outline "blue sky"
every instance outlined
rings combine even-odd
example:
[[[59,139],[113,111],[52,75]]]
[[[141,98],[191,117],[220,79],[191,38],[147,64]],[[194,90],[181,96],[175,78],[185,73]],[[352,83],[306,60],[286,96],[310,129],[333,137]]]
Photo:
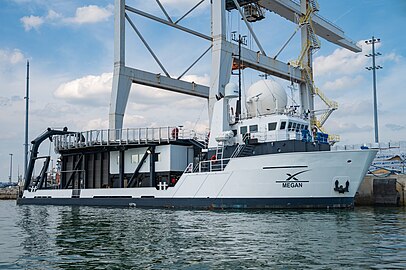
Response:
[[[0,182],[9,178],[9,153],[14,153],[14,180],[23,163],[25,72],[26,59],[31,61],[30,140],[34,138],[49,126],[56,127],[68,126],[72,130],[82,130],[107,128],[113,58],[113,0],[77,0],[71,1],[49,0],[0,0],[0,124],[3,128],[0,134]],[[321,15],[341,27],[350,38],[361,43],[373,35],[382,39],[377,50],[383,54],[376,61],[385,68],[378,71],[378,94],[380,137],[383,142],[406,140],[406,115],[404,78],[406,74],[406,29],[406,1],[400,0],[319,0]],[[322,48],[314,56],[316,84],[330,97],[338,101],[341,106],[327,122],[326,127],[332,133],[341,135],[342,144],[373,142],[372,95],[372,74],[363,67],[370,65],[370,60],[363,55],[370,49],[364,45],[364,53],[354,54],[322,40]],[[204,100],[145,87],[133,86],[125,117],[125,127],[181,125],[203,132],[207,127],[207,106]],[[132,15],[134,22],[172,75],[179,75],[209,46],[209,42]],[[275,14],[266,12],[266,20],[252,25],[269,55],[274,55],[293,32],[296,26]],[[153,72],[162,72],[153,60],[132,30],[127,26],[127,62],[129,66],[146,69]],[[210,34],[210,15],[209,0],[180,24]],[[210,55],[206,55],[184,78],[208,85],[210,74]],[[195,4],[197,0],[162,0],[170,15],[176,19]],[[155,1],[127,0],[129,4],[164,18]],[[288,61],[297,58],[300,50],[298,37],[295,37],[278,59]],[[249,34],[235,13],[228,16],[229,30],[240,30],[242,34]],[[244,83],[247,87],[260,78],[256,72],[245,72]],[[251,39],[249,37],[249,46],[256,50]],[[43,151],[49,151],[49,145],[45,145]],[[281,82],[286,87],[290,82]]]

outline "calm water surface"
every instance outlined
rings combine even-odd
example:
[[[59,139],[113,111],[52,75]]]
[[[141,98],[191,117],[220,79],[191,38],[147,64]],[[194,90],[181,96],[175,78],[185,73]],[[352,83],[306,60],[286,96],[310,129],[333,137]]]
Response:
[[[353,210],[329,210],[300,211],[284,210],[262,211],[207,211],[159,210],[123,208],[67,207],[43,206],[16,206],[14,201],[0,201],[0,268],[5,269],[338,269],[384,269],[393,268],[406,269],[406,208],[357,208]]]

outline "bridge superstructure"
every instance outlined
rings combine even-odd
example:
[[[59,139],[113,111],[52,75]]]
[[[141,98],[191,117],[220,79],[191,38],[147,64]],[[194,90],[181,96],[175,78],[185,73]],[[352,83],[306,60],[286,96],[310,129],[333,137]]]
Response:
[[[169,14],[160,0],[155,0],[162,12],[163,16],[159,17],[137,8],[127,5],[125,0],[115,0],[114,68],[109,117],[109,129],[114,130],[122,129],[125,110],[131,86],[134,83],[208,99],[209,119],[211,123],[213,108],[217,96],[224,95],[225,85],[230,81],[233,65],[242,66],[300,84],[301,113],[308,113],[312,124],[321,128],[329,116],[337,107],[337,103],[328,99],[313,83],[312,53],[320,47],[319,37],[339,46],[355,52],[360,52],[361,48],[354,42],[345,36],[344,31],[317,13],[319,9],[316,0],[300,0],[300,2],[289,0],[211,0],[211,32],[210,36],[181,25],[182,20],[206,0],[196,1],[196,5],[175,21]],[[178,77],[171,77],[169,73],[144,38],[131,19],[129,13],[138,15],[198,37],[209,42],[208,48]],[[277,59],[278,54],[274,56],[268,55],[251,26],[257,20],[265,19],[262,13],[265,10],[271,11],[292,22],[297,24],[296,32],[300,30],[302,50],[297,60],[286,63]],[[162,70],[160,74],[131,67],[126,64],[125,47],[125,27],[131,27],[138,36]],[[241,17],[260,51],[242,47],[239,55],[239,45],[227,40],[227,12],[239,12]],[[211,67],[210,86],[185,81],[181,78],[209,51],[211,51]],[[317,94],[328,108],[318,120],[315,115],[314,98]],[[291,39],[282,47],[282,50]]]

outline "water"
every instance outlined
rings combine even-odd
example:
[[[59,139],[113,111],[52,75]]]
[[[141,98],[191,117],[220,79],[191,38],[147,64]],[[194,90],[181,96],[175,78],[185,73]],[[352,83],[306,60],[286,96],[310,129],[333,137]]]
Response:
[[[5,269],[334,269],[338,268],[353,269],[369,269],[406,268],[406,208],[357,208],[353,210],[310,210],[236,211],[199,211],[121,208],[69,207],[41,206],[16,206],[14,201],[0,201],[0,268]]]

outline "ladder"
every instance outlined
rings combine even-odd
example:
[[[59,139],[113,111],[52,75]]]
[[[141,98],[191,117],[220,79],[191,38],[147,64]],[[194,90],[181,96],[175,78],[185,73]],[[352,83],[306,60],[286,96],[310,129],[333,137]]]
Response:
[[[224,162],[223,158],[224,150],[224,146],[223,142],[219,142],[216,149],[215,158],[214,160],[210,160],[210,171],[221,171],[225,168],[223,167],[227,164],[222,163]]]
[[[223,159],[224,148],[224,144],[221,142],[219,142],[216,149],[216,160],[220,160]]]

